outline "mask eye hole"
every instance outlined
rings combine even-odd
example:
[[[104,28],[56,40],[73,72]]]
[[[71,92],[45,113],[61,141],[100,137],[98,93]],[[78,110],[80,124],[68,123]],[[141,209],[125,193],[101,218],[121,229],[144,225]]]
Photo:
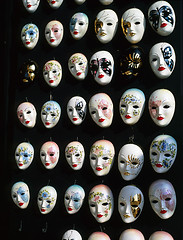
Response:
[[[171,107],[169,105],[165,105],[163,108],[167,109]]]
[[[107,23],[108,26],[112,26],[114,24],[110,23]]]
[[[107,161],[109,158],[107,157],[103,157],[103,160]]]
[[[51,153],[50,155],[51,157],[54,156],[54,153]]]
[[[156,106],[152,106],[152,109],[156,109]]]
[[[79,25],[81,25],[81,26],[85,24],[82,22],[80,22]]]
[[[106,108],[108,107],[103,107],[102,109],[103,111],[108,109]]]
[[[65,156],[68,158],[71,158],[71,156],[69,155]]]
[[[79,202],[79,199],[74,199],[74,202]]]
[[[133,108],[138,109],[140,107],[138,105],[134,105]]]
[[[91,114],[96,114],[96,111],[92,111]]]
[[[13,194],[13,198],[16,198],[16,194]]]
[[[127,107],[123,104],[120,106],[123,108]]]
[[[167,153],[163,155],[166,157],[170,157],[172,155],[168,153]]]
[[[51,201],[52,200],[47,200],[47,204],[48,202],[50,205]]]
[[[90,207],[95,207],[95,204],[90,204]]]
[[[170,201],[172,199],[169,197],[164,200],[166,201]]]
[[[140,21],[138,21],[134,23],[136,24],[134,25],[139,25],[140,23]]]
[[[156,200],[152,200],[153,205],[154,204],[158,203],[158,201]]]
[[[69,197],[67,196],[64,198],[67,200],[69,200]]]
[[[124,160],[120,160],[120,163],[125,164],[125,161]]]
[[[136,166],[138,163],[134,161],[133,163],[132,161],[132,165]]]
[[[106,206],[110,204],[106,202],[101,205]]]
[[[156,152],[152,152],[153,157],[154,156],[157,156],[157,153]]]
[[[53,113],[52,112],[51,116],[54,117],[57,115]]]
[[[79,65],[83,65],[83,62],[80,62]]]
[[[30,114],[31,113],[30,109],[28,112],[27,110],[27,114]]]
[[[68,111],[71,112],[74,110],[71,108],[69,108]]]
[[[79,157],[81,155],[78,153],[74,155],[77,157]]]
[[[156,62],[157,60],[157,58],[153,58],[152,61],[152,62]]]
[[[38,198],[39,201],[42,201],[42,198]]]
[[[92,160],[96,160],[96,157],[92,156],[91,159]]]
[[[125,205],[122,201],[120,204],[123,208]]]
[[[24,154],[24,157],[28,157],[28,154]]]

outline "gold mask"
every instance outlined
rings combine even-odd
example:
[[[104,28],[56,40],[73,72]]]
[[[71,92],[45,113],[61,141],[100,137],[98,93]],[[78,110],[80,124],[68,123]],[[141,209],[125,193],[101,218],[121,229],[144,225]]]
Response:
[[[137,218],[140,213],[141,209],[138,207],[140,204],[142,200],[141,195],[142,194],[137,194],[132,197],[130,197],[130,201],[132,213],[135,219],[136,218]]]

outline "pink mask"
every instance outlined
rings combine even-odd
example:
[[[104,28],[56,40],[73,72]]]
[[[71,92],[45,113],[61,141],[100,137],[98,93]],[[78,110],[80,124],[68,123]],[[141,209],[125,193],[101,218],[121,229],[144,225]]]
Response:
[[[35,126],[36,122],[37,113],[35,108],[33,104],[29,102],[25,102],[23,103],[22,103],[18,106],[17,111],[17,115],[20,122],[25,126],[29,128],[33,128]]]
[[[167,232],[163,231],[158,231],[154,232],[150,237],[149,240],[174,240],[172,236]]]
[[[88,240],[110,240],[110,238],[106,233],[102,232],[94,232],[89,236]]]
[[[123,231],[120,236],[119,240],[145,240],[144,236],[143,235],[139,230],[135,229],[127,229]]]
[[[58,21],[55,20],[51,21],[46,25],[45,30],[45,37],[49,45],[53,47],[57,47],[61,42],[63,37],[63,25]]]

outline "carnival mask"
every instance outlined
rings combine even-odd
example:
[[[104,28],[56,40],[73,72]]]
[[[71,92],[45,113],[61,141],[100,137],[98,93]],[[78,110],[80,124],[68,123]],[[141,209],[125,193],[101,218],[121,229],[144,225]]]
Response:
[[[63,0],[47,0],[50,7],[54,9],[58,9],[61,5],[63,2]]]
[[[174,49],[173,48],[170,44],[165,42],[161,42],[154,45],[151,49],[149,53],[149,61],[151,68],[154,73],[158,78],[163,79],[168,78],[172,73],[175,67],[176,58]]]
[[[143,92],[139,89],[133,88],[127,90],[122,94],[119,105],[119,109],[120,115],[122,119],[125,124],[133,125],[138,122],[141,117],[142,116],[145,105],[145,96]]]
[[[121,26],[126,39],[131,43],[134,44],[140,42],[144,34],[146,23],[146,21],[143,13],[140,9],[134,8],[130,8],[132,9],[129,9],[123,13],[121,21]]]
[[[162,219],[167,219],[171,217],[174,213],[176,206],[176,194],[173,185],[167,180],[163,179],[159,179],[152,183],[149,189],[149,197],[150,203],[155,213]]]
[[[75,13],[72,17],[70,21],[70,32],[72,36],[75,40],[79,40],[84,36],[87,31],[89,22],[89,20],[86,14],[79,12],[77,13]]]
[[[29,128],[33,128],[35,126],[36,122],[37,113],[35,108],[33,104],[29,102],[24,102],[20,104],[17,109],[17,115],[20,122],[25,126]]]
[[[12,186],[11,193],[12,198],[14,202],[19,208],[23,209],[27,208],[27,207],[29,203],[30,198],[30,194],[29,189],[27,184],[23,182],[18,182],[16,183]]]
[[[143,194],[140,189],[136,187],[133,185],[130,185],[123,187],[120,192],[118,200],[118,210],[121,216],[122,220],[126,223],[130,223],[135,221],[140,215],[142,211],[144,203],[144,198]]]
[[[150,237],[149,240],[174,240],[172,236],[167,232],[163,231],[158,231],[154,232]]]
[[[37,26],[35,24],[29,23],[30,24],[26,24],[22,29],[21,33],[21,37],[23,44],[27,49],[32,50],[36,45],[38,41],[39,37],[39,30]]]
[[[41,0],[22,0],[24,6],[26,10],[30,13],[34,13],[37,9],[39,5],[40,1]]]
[[[62,237],[62,240],[82,240],[82,238],[79,232],[75,230],[71,229],[71,230],[66,231]]]
[[[112,0],[99,0],[100,3],[104,5],[109,5],[114,1]]]
[[[21,68],[20,73],[21,77],[20,75],[21,81],[20,79],[21,83],[23,83],[28,84],[33,82],[37,75],[38,71],[38,66],[36,62],[32,60],[29,60],[24,63],[23,64]]]
[[[113,118],[113,105],[112,101],[108,95],[104,93],[98,93],[91,97],[90,101],[89,102],[89,111],[91,116],[93,120],[98,126],[103,127],[103,128],[108,127],[111,125]]]
[[[161,127],[164,127],[168,125],[171,121],[173,117],[175,109],[175,99],[173,95],[169,90],[165,89],[158,89],[152,93],[149,99],[149,109],[150,115],[155,124]]]
[[[107,221],[110,219],[113,212],[114,204],[113,196],[112,192],[108,186],[101,184],[99,185],[97,185],[92,188],[89,194],[89,205],[91,214],[93,215],[97,222],[102,223]]]
[[[59,62],[55,60],[51,60],[47,62],[46,63],[43,68],[43,76],[47,84],[51,87],[57,87],[61,80],[62,76],[62,68]]]
[[[145,240],[144,236],[143,235],[139,230],[135,229],[127,229],[123,231],[120,236],[119,240]]]
[[[90,60],[90,69],[92,76],[93,74],[94,79],[97,83],[101,85],[105,85],[111,82],[113,76],[114,70],[114,60],[112,56],[109,52],[105,51],[100,51],[93,54],[93,55]]]
[[[57,192],[54,187],[50,186],[45,186],[41,188],[38,194],[37,201],[38,207],[41,214],[46,214],[50,213],[53,209],[56,203],[57,197]]]
[[[46,25],[45,30],[45,37],[49,45],[53,47],[57,47],[60,43],[62,41],[64,29],[63,31],[63,25],[58,21],[54,20],[52,21],[51,21]]]
[[[95,32],[97,37],[100,42],[105,44],[106,43],[110,42],[113,38],[114,37],[117,30],[118,24],[118,17],[116,13],[112,10],[110,9],[106,9],[99,12],[96,17],[95,24]]]
[[[109,236],[107,234],[103,232],[94,232],[89,236],[88,240],[110,240]]]

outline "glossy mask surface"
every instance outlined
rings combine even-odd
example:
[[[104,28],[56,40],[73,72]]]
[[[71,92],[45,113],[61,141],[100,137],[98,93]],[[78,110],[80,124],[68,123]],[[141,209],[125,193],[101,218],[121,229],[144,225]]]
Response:
[[[62,237],[62,240],[82,240],[82,238],[79,232],[75,230],[71,230],[73,229],[66,231]]]
[[[174,240],[172,236],[167,232],[163,231],[156,231],[158,232],[154,232],[150,237],[149,240]]]
[[[114,1],[112,0],[99,0],[100,3],[104,5],[108,5],[112,3]]]
[[[48,3],[50,7],[54,9],[58,9],[61,5],[63,2],[63,0],[47,0]]]
[[[20,122],[25,126],[29,128],[33,128],[35,126],[36,122],[37,113],[35,108],[33,104],[29,102],[25,102],[23,103],[22,103],[18,106],[17,111],[17,115]]]
[[[46,62],[43,68],[43,76],[47,84],[51,87],[57,87],[61,80],[62,76],[62,68],[59,62],[55,60],[51,60],[47,62]]]
[[[176,17],[175,18],[175,13],[172,7],[168,2],[164,1],[157,1],[151,5],[148,11],[148,16],[149,22],[151,26],[155,32],[162,36],[167,36],[172,33],[175,27]]]
[[[88,240],[110,240],[109,236],[105,233],[103,232],[96,232],[92,233],[89,237]]]
[[[77,13],[75,13],[72,17],[70,21],[70,26],[69,24],[70,29],[70,32],[73,38],[77,40],[80,40],[86,33],[88,28],[89,20],[86,14],[79,12]]]
[[[90,164],[94,172],[97,176],[103,176],[108,174],[112,166],[114,158],[115,152],[113,144],[110,141],[106,140],[98,140],[100,141],[96,141],[92,146],[90,150]]]
[[[164,127],[168,125],[171,121],[173,117],[175,109],[175,99],[173,95],[169,90],[165,89],[158,89],[152,93],[149,99],[149,109],[150,115],[155,124],[161,127]]]
[[[121,26],[126,39],[131,43],[134,44],[140,42],[144,34],[146,23],[145,18],[143,12],[139,9],[135,8],[131,8],[123,13],[121,21]]]
[[[61,42],[63,37],[63,31],[64,33],[63,25],[58,21],[55,20],[51,21],[46,25],[45,30],[45,37],[49,45],[53,47],[57,47]]]
[[[12,186],[11,193],[12,198],[14,202],[19,208],[23,209],[27,208],[27,207],[29,203],[30,198],[30,194],[29,189],[27,184],[23,182],[18,182],[16,183]]]
[[[113,200],[113,196],[112,192],[108,186],[101,184],[99,185],[97,185],[92,188],[89,194],[89,205],[91,214],[93,215],[97,222],[102,223],[107,221],[110,219],[113,212],[114,205]]]
[[[132,125],[138,122],[141,117],[142,116],[145,104],[145,96],[143,92],[139,89],[133,88],[127,90],[122,94],[119,105],[119,109],[120,115],[124,123],[127,124]]]
[[[32,60],[27,60],[29,61],[24,62],[20,70],[20,78],[21,78],[20,82],[23,83],[27,84],[32,83],[37,76],[38,70],[38,66],[36,62]]]
[[[23,43],[23,44],[27,49],[32,50],[36,45],[38,41],[39,37],[39,31],[38,27],[34,24],[32,23],[28,23],[30,24],[26,24],[22,29],[21,34],[21,39]]]
[[[112,10],[110,9],[106,9],[99,12],[96,17],[95,24],[95,31],[97,38],[100,42],[105,44],[106,43],[110,42],[113,38],[116,32],[118,25],[118,17],[116,13]]]
[[[135,229],[128,229],[124,231],[123,231],[120,236],[119,240],[145,240],[144,236],[143,235],[139,230]]]
[[[161,42],[154,45],[151,49],[149,53],[149,61],[151,68],[154,73],[158,78],[163,79],[168,78],[172,73],[175,67],[176,58],[174,49],[173,48],[170,44],[165,42]]]
[[[94,54],[93,55],[90,60],[90,70],[96,82],[101,85],[105,85],[111,82],[113,76],[114,70],[114,60],[112,56],[109,52],[105,51],[99,51]]]
[[[130,223],[135,221],[140,215],[142,211],[144,203],[144,199],[143,194],[140,189],[132,185],[128,185],[128,186],[123,187],[120,192],[118,200],[118,210],[121,216],[122,220],[126,223]]]
[[[162,219],[167,219],[171,217],[174,213],[176,206],[176,194],[173,186],[169,181],[164,179],[159,179],[161,180],[156,180],[156,181],[152,183],[149,189],[149,198],[151,206],[155,213]]]
[[[22,0],[24,6],[26,10],[30,13],[34,13],[37,9],[39,5],[40,1],[41,0]]]

